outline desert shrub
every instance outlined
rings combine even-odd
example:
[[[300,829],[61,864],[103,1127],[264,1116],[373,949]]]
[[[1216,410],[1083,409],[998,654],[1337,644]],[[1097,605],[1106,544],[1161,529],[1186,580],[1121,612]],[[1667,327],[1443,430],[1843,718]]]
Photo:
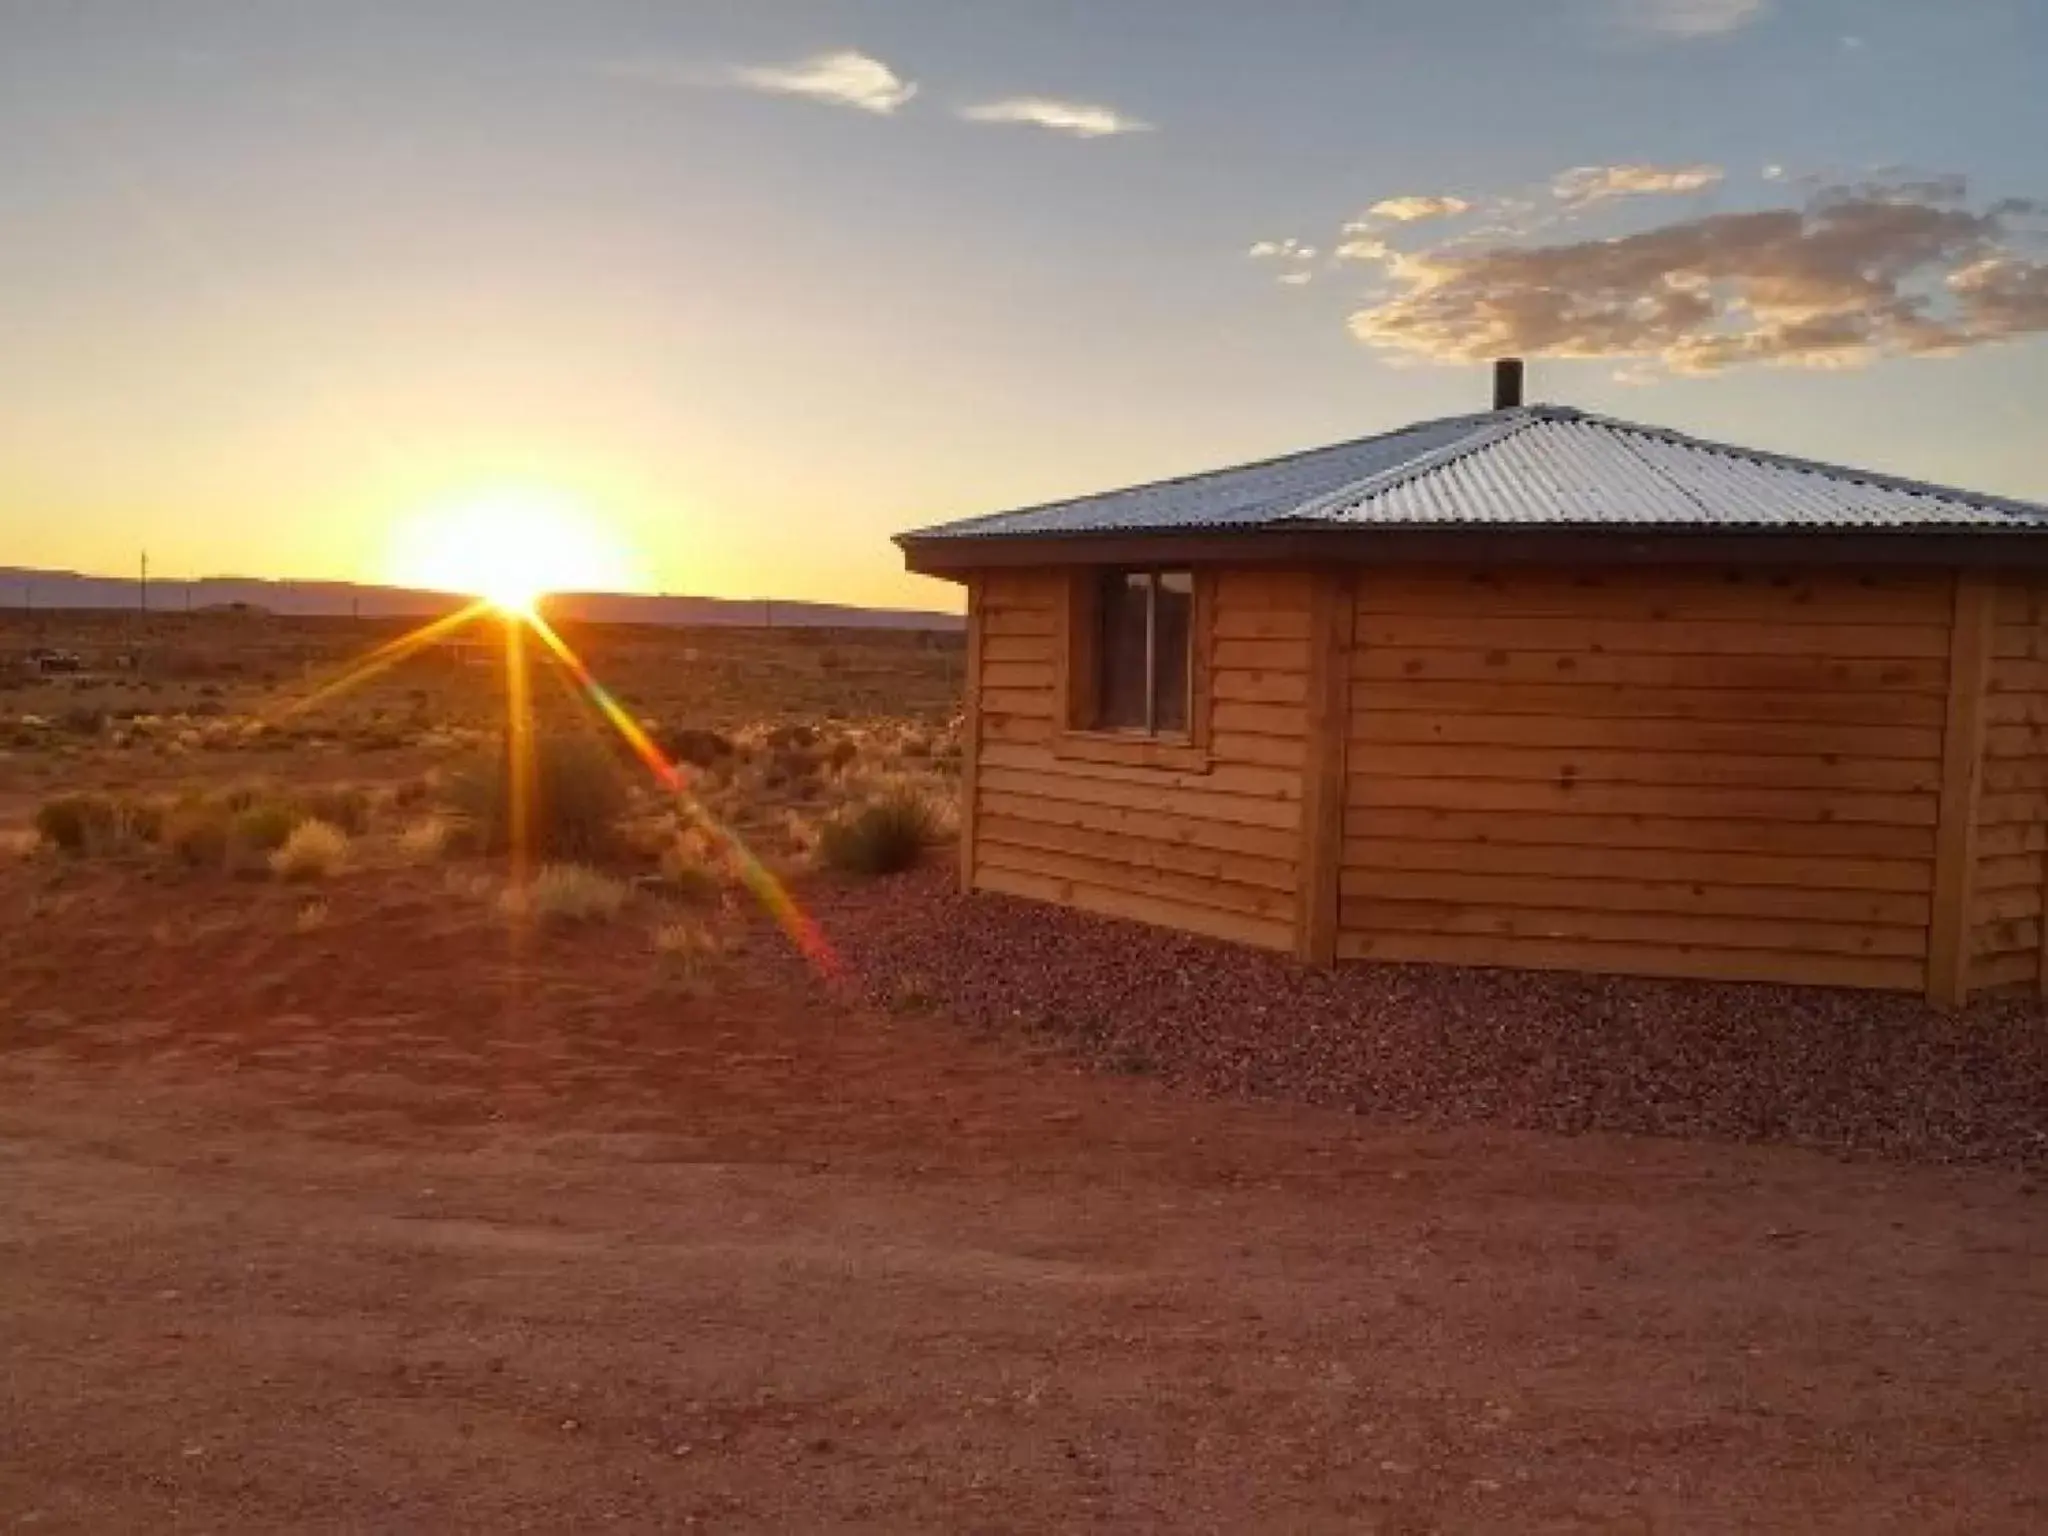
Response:
[[[657,745],[671,761],[699,768],[708,768],[734,755],[735,745],[731,738],[716,730],[684,726],[659,727],[653,734]]]
[[[165,810],[160,802],[121,797],[115,801],[121,841],[124,846],[136,842],[155,844],[160,837]]]
[[[819,769],[819,763],[808,746],[796,745],[770,746],[762,773],[762,784],[767,790],[803,793],[810,789]]]
[[[450,828],[446,819],[430,815],[411,822],[399,833],[398,847],[401,854],[411,862],[427,863],[439,858],[448,847]]]
[[[789,810],[784,815],[782,829],[784,840],[791,852],[801,858],[809,858],[817,854],[820,837],[820,827],[813,818],[795,810]]]
[[[352,836],[360,835],[367,829],[371,816],[371,796],[358,786],[319,786],[300,791],[296,798],[307,818],[324,822]]]
[[[198,799],[177,802],[165,814],[159,841],[164,851],[181,864],[193,868],[218,867],[226,861],[230,836],[231,817],[225,807]]]
[[[543,866],[526,887],[507,889],[500,902],[507,915],[530,918],[540,922],[578,923],[605,920],[617,915],[627,897],[625,885],[583,865],[559,863]]]
[[[137,800],[97,793],[72,793],[45,802],[36,813],[35,828],[41,840],[66,853],[78,856],[96,856],[127,852],[156,839],[161,830],[162,814],[156,806]]]
[[[532,799],[527,822],[528,852],[541,859],[568,860],[601,858],[615,850],[619,824],[630,805],[618,763],[602,745],[582,736],[542,735],[532,740]],[[510,764],[501,750],[456,776],[449,785],[452,808],[463,823],[467,841],[482,851],[501,854],[511,848],[513,829]]]
[[[281,878],[289,880],[308,880],[326,878],[340,871],[347,861],[350,845],[348,833],[317,818],[302,821],[291,830],[283,844],[270,854],[270,869]]]
[[[661,851],[659,862],[660,876],[664,887],[686,898],[708,900],[719,892],[725,880],[725,862],[713,839],[700,828],[690,827],[677,832]]]
[[[229,828],[230,842],[238,848],[267,855],[283,847],[294,831],[308,817],[299,805],[283,797],[257,797],[233,810]]]
[[[827,820],[819,831],[819,855],[827,866],[843,872],[871,876],[905,871],[919,862],[928,846],[942,834],[943,816],[926,794],[904,786],[866,804],[843,810]]]

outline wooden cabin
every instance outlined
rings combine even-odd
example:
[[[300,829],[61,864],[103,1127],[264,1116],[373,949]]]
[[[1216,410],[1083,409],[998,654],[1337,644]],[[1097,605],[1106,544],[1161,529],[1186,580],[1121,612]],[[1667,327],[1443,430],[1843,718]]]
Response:
[[[965,885],[1285,951],[1312,962],[1395,961],[1922,990],[1943,1006],[1992,991],[2048,994],[2043,892],[2048,842],[2048,508],[1718,444],[1516,398],[1518,371],[1502,370],[1496,409],[1242,467],[928,529],[899,538],[910,569],[966,583],[970,623],[961,877]]]

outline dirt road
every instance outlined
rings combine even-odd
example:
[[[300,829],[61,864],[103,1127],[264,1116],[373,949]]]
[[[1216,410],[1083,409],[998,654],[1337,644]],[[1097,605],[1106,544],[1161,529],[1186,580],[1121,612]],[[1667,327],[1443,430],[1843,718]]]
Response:
[[[46,1530],[540,1530],[2029,1531],[2048,1525],[2048,1204],[2019,1174],[1836,1162],[1804,1152],[1613,1138],[1387,1130],[1337,1113],[1208,1102],[964,1039],[941,1019],[858,1012],[774,962],[740,960],[711,991],[623,982],[634,934],[577,935],[523,957],[519,1005],[478,984],[511,962],[422,888],[418,902],[336,893],[322,934],[293,933],[284,893],[84,892],[0,968],[0,1528]]]

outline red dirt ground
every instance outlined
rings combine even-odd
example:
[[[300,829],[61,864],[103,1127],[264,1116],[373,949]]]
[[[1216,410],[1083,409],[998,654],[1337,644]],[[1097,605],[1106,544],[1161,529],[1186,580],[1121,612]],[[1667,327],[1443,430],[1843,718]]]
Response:
[[[427,871],[335,884],[322,927],[296,932],[297,895],[274,885],[81,874],[31,901],[26,879],[0,874],[0,1519],[33,1530],[637,1530],[2032,1531],[2048,1520],[2048,1209],[2021,1173],[1835,1161],[1795,1149],[1497,1131],[1388,1129],[1335,1111],[1208,1101],[964,1035],[938,1016],[877,1014],[812,981],[765,935],[695,985],[664,976],[639,922],[541,938],[515,956],[502,929]]]

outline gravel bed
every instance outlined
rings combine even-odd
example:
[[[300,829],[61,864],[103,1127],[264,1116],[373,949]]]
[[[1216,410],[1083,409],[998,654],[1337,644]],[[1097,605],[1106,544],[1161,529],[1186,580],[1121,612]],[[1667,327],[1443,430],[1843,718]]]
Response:
[[[861,886],[821,885],[804,894],[870,996],[885,1008],[932,1008],[975,1030],[1058,1040],[1111,1070],[1148,1074],[1210,1094],[1295,1099],[1413,1123],[1485,1122],[1562,1132],[1595,1130],[1793,1144],[1912,1160],[2048,1167],[2048,1013],[2030,1001],[1987,1001],[1950,1016],[1905,996],[1813,988],[1662,981],[1422,966],[1352,965],[1325,973],[1255,950],[1005,897],[957,894],[949,871],[931,869]]]

